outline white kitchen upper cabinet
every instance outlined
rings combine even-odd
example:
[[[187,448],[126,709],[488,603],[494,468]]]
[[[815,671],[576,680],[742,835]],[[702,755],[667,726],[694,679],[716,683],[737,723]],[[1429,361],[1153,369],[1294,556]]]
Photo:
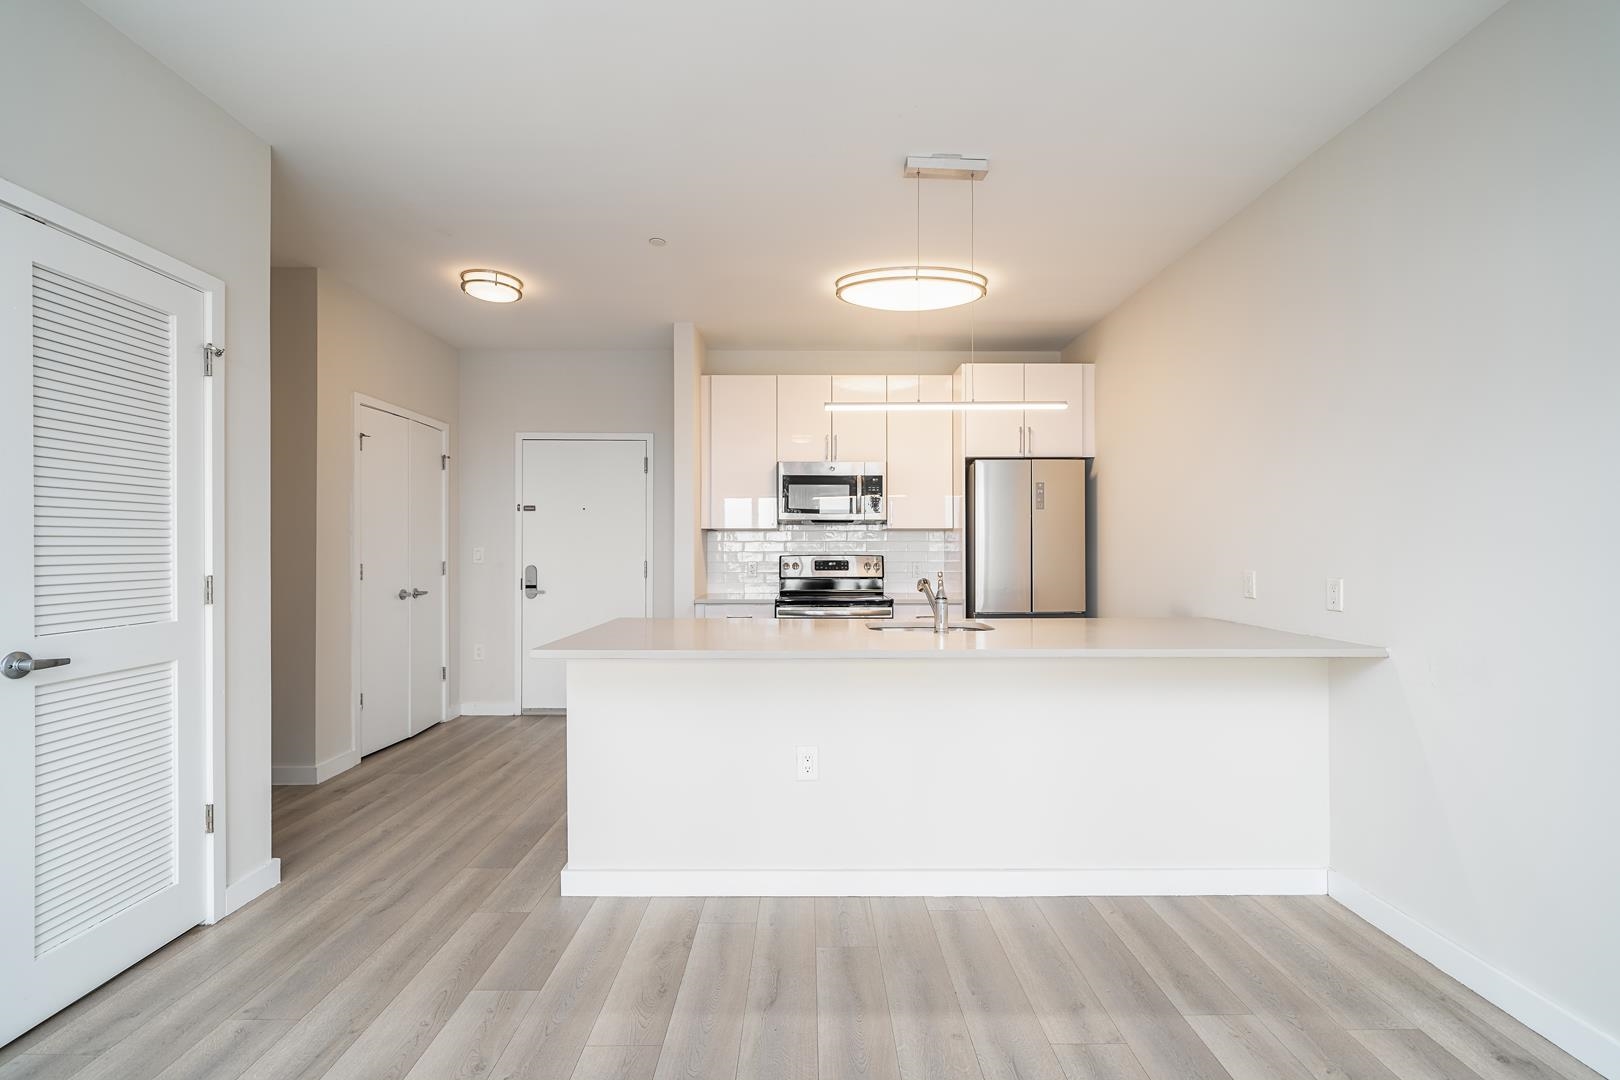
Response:
[[[1025,428],[1025,457],[1074,457],[1089,456],[1088,428],[1089,404],[1085,390],[1088,373],[1094,370],[1092,365],[1055,363],[1024,365],[1024,398],[1030,401],[1066,401],[1069,407],[1061,411],[1030,411],[1023,414]]]
[[[963,453],[966,457],[1016,457],[1024,454],[1023,428],[1025,420],[1023,411],[989,411],[962,413]],[[1020,401],[1025,399],[1025,364],[971,364],[963,366],[963,401]]]
[[[703,528],[726,529],[774,528],[777,520],[776,493],[778,377],[769,375],[717,375],[701,377],[701,398],[703,445]]]
[[[898,529],[947,529],[955,526],[952,466],[952,413],[944,412],[893,412],[888,414],[888,450],[886,480],[889,528]],[[952,375],[905,375],[887,377],[886,397],[890,402],[952,401]]]
[[[832,415],[825,410],[826,403],[831,400],[832,378],[826,375],[783,374],[776,377],[776,398],[774,405],[776,428],[776,455],[778,459],[788,461],[818,461],[831,459]]]
[[[888,414],[881,412],[830,413],[832,420],[832,456],[836,461],[884,461],[888,453]],[[831,397],[822,400],[837,402],[882,402],[886,400],[886,377],[882,375],[834,375],[831,379]]]

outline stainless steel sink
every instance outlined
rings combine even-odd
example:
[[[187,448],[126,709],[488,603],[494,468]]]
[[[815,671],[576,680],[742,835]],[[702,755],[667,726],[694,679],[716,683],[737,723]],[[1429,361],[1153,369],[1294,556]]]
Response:
[[[868,623],[867,628],[871,630],[886,631],[936,632],[932,621],[922,621],[913,623],[897,622]],[[987,631],[995,630],[993,626],[982,622],[972,621],[963,623],[953,623],[946,628],[946,632]]]

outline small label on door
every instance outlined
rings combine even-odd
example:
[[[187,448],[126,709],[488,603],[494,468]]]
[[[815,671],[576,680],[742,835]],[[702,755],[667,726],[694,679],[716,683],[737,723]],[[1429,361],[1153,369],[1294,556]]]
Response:
[[[1045,486],[1044,482],[1037,481],[1035,485],[1035,499],[1034,510],[1044,510],[1045,490]]]

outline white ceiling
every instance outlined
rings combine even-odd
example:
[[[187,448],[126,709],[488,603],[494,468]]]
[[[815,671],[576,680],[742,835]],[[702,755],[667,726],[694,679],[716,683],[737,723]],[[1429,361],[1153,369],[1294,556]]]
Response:
[[[867,348],[961,346],[972,329],[981,347],[1060,347],[1500,6],[1501,0],[1065,0],[967,4],[958,0],[739,0],[459,3],[442,0],[89,0],[88,4],[274,147],[274,255],[278,265],[317,265],[347,279],[447,341],[462,347],[631,347],[667,344],[670,322],[694,320],[713,346]],[[858,310],[832,298],[832,278],[851,269],[913,261],[915,189],[899,175],[905,154],[928,152],[988,154],[992,173],[977,189],[977,265],[991,277],[991,296],[967,309],[916,316]],[[923,259],[966,261],[967,184],[936,182],[923,187]],[[529,283],[527,298],[506,308],[476,302],[458,293],[456,271],[474,265],[511,270]]]

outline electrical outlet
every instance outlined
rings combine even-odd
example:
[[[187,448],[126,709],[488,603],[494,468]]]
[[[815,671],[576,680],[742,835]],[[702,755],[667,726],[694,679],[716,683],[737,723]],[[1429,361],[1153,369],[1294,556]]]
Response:
[[[1344,578],[1328,579],[1326,590],[1326,610],[1342,613],[1345,609],[1345,600],[1344,593],[1345,587]]]
[[[472,562],[475,564],[483,564],[485,561],[485,549],[481,546],[472,548]]]
[[[476,661],[483,661],[486,659],[485,652],[485,646],[482,644],[474,644],[473,649],[473,659]]]
[[[1242,580],[1243,596],[1248,599],[1257,599],[1257,575],[1255,570],[1244,570]]]
[[[796,748],[795,753],[796,762],[795,767],[797,781],[815,781],[819,779],[818,748],[811,746],[801,746]]]

